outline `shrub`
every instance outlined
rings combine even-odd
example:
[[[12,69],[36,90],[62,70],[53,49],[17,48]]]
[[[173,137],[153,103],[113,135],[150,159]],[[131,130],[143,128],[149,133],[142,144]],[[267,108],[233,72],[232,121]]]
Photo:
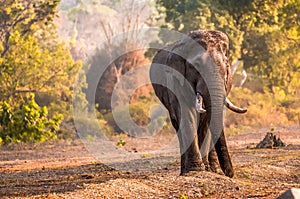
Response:
[[[36,103],[34,99],[34,95],[32,95],[27,99],[23,103],[18,106],[14,108],[8,102],[4,101],[0,103],[0,140],[5,144],[11,143],[28,142],[41,142],[52,139],[56,139],[56,131],[58,130],[63,117],[62,115],[58,114],[54,116],[50,119],[48,119],[48,111],[46,107],[41,107]]]
[[[84,113],[83,113],[80,118],[78,118],[74,121],[76,124],[76,130],[79,137],[83,139],[87,139],[89,141],[95,140],[95,139],[104,137],[106,131],[101,127],[103,126],[98,126],[102,123],[100,121],[93,118],[88,114]],[[99,131],[100,130],[102,131]]]
[[[143,136],[152,136],[161,132],[162,133],[165,131],[169,131],[169,127],[171,126],[170,121],[163,116],[160,116],[161,110],[156,108],[157,102],[148,99],[144,99],[132,103],[126,106],[122,106],[115,110],[114,114],[111,112],[104,114],[103,119],[100,120],[102,128],[108,129],[107,136],[110,137],[113,135],[121,133],[127,133],[131,135],[138,136],[136,135]],[[137,127],[128,125],[126,125],[131,123],[134,122],[138,127],[144,127],[144,132],[135,132]],[[151,112],[156,115],[151,122],[150,116]],[[122,129],[117,125],[120,124],[123,126],[127,126],[127,129]],[[116,118],[118,118],[118,124],[115,122]],[[129,111],[129,115],[125,114]]]
[[[260,127],[279,126],[294,125],[297,121],[297,113],[299,112],[300,108],[296,106],[298,99],[293,96],[285,95],[277,96],[280,95],[276,93],[274,94],[267,92],[263,93],[259,92],[254,92],[246,88],[234,87],[231,92],[229,97],[236,105],[244,107],[248,109],[247,113],[243,114],[237,114],[230,111],[226,111],[226,119],[225,123],[226,127],[232,127],[241,125],[243,126]]]

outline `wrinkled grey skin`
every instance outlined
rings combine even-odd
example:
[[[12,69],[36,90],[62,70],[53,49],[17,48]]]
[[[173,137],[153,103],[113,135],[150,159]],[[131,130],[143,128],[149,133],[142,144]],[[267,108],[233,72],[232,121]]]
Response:
[[[181,159],[181,175],[191,171],[207,169],[208,170],[216,171],[219,161],[221,168],[226,176],[233,177],[234,173],[231,160],[226,143],[223,127],[223,114],[224,100],[231,88],[232,82],[232,76],[228,59],[229,38],[225,34],[219,31],[208,31],[201,30],[188,33],[188,39],[184,38],[166,47],[158,52],[154,58],[150,70],[150,78],[154,89],[157,96],[167,109],[173,126],[176,130],[180,145]],[[203,98],[204,106],[207,112],[199,114],[195,108],[196,93],[200,93]]]

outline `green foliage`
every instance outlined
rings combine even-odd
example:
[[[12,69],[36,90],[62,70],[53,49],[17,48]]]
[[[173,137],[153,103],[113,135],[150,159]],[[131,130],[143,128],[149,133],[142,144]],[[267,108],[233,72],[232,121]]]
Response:
[[[297,92],[300,88],[299,82],[300,74],[299,34],[300,30],[299,22],[300,24],[300,1],[296,0],[290,0],[286,1],[280,0],[273,1],[273,0],[262,1],[258,0],[251,1],[223,0],[211,1],[213,0],[199,1],[201,0],[186,1],[176,0],[172,1],[166,0],[158,0],[157,2],[160,12],[165,14],[166,25],[163,27],[168,27],[185,33],[191,30],[198,29],[218,29],[225,32],[229,37],[231,42],[230,49],[230,57],[232,60],[239,59],[244,62],[244,67],[247,71],[252,73],[265,80],[267,91],[272,93],[284,91],[287,94],[292,94],[297,95]]]
[[[32,36],[21,37],[21,35],[17,30],[10,38],[10,49],[3,57],[0,66],[1,75],[0,78],[0,96],[1,100],[9,101],[14,106],[23,102],[26,97],[31,93],[36,93],[36,99],[40,104],[48,106],[49,110],[54,114],[57,112],[63,113],[66,117],[70,114],[71,107],[72,89],[77,71],[81,64],[80,62],[75,63],[72,58],[69,52],[65,48],[63,43],[57,43],[54,39],[52,43],[45,46],[36,38]],[[81,91],[76,91],[79,97]],[[78,83],[83,83],[84,79]]]
[[[57,12],[56,8],[60,0],[42,0],[28,1],[8,0],[0,1],[0,40],[4,48],[1,54],[1,58],[6,54],[10,47],[9,41],[12,34],[16,31],[20,32],[21,37],[28,35],[30,35],[37,30],[42,27],[51,24]]]
[[[40,92],[52,90],[56,87],[55,90],[59,90],[71,86],[69,81],[65,82],[70,76],[74,76],[74,73],[77,72],[78,64],[76,65],[71,58],[70,54],[65,51],[62,44],[55,44],[48,47],[50,48],[41,48],[38,43],[37,39],[31,36],[25,37],[21,37],[20,33],[17,31],[11,36],[10,41],[11,47],[10,49],[3,58],[1,66],[1,99],[5,99],[18,97],[18,94],[29,92],[33,92],[40,91]]]
[[[188,196],[184,194],[180,194],[179,198],[182,199],[189,199],[189,197]]]
[[[295,94],[296,90],[300,88],[298,81],[300,74],[299,66],[300,62],[299,57],[299,25],[300,19],[298,14],[300,10],[300,2],[296,0],[283,1],[279,0],[273,1],[269,0],[267,1],[241,1],[238,5],[240,6],[234,6],[235,1],[225,1],[224,4],[225,4],[224,8],[231,11],[232,15],[239,27],[239,28],[244,34],[241,59],[243,60],[245,69],[266,80],[266,88],[273,93],[283,91],[287,94]]]
[[[0,60],[0,101],[6,101],[14,108],[23,103],[25,99],[29,97],[31,93],[35,93],[35,99],[39,104],[48,108],[51,117],[58,113],[62,113],[66,119],[70,119],[71,104],[72,100],[72,89],[76,74],[81,65],[81,62],[74,62],[69,51],[64,43],[59,40],[53,20],[56,14],[56,7],[59,2],[58,0],[43,1],[43,0],[18,2],[20,1],[10,0],[0,3],[1,10],[0,15],[0,25],[2,29],[0,31],[0,51],[1,55]],[[79,83],[84,85],[85,81],[84,77],[80,77]],[[82,91],[77,91],[76,96],[80,96],[84,95]]]
[[[160,10],[160,12],[165,12],[166,18],[165,16],[166,26],[180,32],[186,33],[192,30],[201,29],[217,29],[225,32],[229,36],[231,44],[230,55],[232,59],[237,59],[240,55],[240,50],[242,42],[243,37],[243,33],[236,24],[231,14],[228,10],[222,8],[221,4],[216,1],[204,1],[198,0],[188,1],[174,0],[176,1],[161,0],[157,0],[157,6],[165,8]]]
[[[60,128],[60,124],[63,118],[67,121],[71,121],[72,91],[73,86],[78,70],[81,66],[81,62],[74,62],[72,58],[69,50],[66,46],[58,37],[53,20],[57,13],[56,8],[60,1],[58,0],[43,0],[27,1],[8,0],[0,2],[0,88],[1,118],[5,120],[1,124],[1,142],[5,143],[14,142],[41,142],[50,139],[56,139],[56,131]],[[76,99],[76,105],[86,106],[85,96],[82,90],[75,90],[76,97],[81,99]],[[81,74],[76,83],[84,86],[86,81],[84,75]],[[63,129],[62,133],[67,132],[70,134],[68,129]]]
[[[123,140],[122,139],[118,140],[118,141],[116,145],[119,146],[123,146],[127,143]]]
[[[30,142],[41,142],[52,139],[56,139],[56,132],[59,128],[61,122],[63,118],[61,114],[56,115],[50,119],[48,119],[48,111],[46,107],[41,107],[36,103],[34,99],[34,94],[28,99],[27,99],[21,104],[17,107],[12,107],[9,103],[5,102],[1,102],[0,107],[0,135],[1,141],[5,144],[9,143]]]

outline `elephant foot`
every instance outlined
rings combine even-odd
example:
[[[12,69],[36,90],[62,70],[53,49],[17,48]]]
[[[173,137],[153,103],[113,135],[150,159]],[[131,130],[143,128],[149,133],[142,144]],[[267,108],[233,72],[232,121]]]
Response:
[[[234,176],[234,172],[232,168],[227,167],[227,168],[223,170],[224,174],[229,177],[232,178]]]
[[[207,161],[208,164],[206,166],[208,167],[208,171],[223,175],[223,173],[219,164],[219,160],[218,159],[217,154],[214,148],[209,152],[209,153]]]
[[[205,170],[208,171],[213,171],[209,164],[210,163],[205,163]]]
[[[225,158],[222,156],[219,157],[220,166],[222,170],[225,175],[231,178],[234,176],[234,172],[230,157],[229,158]]]
[[[211,171],[215,173],[222,173],[221,169],[220,169],[218,160],[216,158],[214,159],[215,158],[210,158],[209,162],[209,166],[210,170]]]
[[[185,175],[190,172],[193,171],[204,171],[205,169],[205,165],[200,161],[196,161],[198,162],[189,162],[189,164],[185,167],[181,167],[181,170],[180,175]]]
[[[215,172],[213,173],[218,173],[218,169],[220,172],[220,168],[219,170],[217,164],[213,163],[210,163],[209,166],[210,171]]]
[[[218,165],[214,163],[207,163],[209,164],[205,164],[205,170],[211,172],[219,174],[222,174],[223,176],[223,172],[222,171]]]

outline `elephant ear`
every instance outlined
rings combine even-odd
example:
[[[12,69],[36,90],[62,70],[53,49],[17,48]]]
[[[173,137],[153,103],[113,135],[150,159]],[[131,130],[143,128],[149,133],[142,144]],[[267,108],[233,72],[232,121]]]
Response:
[[[224,68],[224,74],[225,84],[225,88],[227,95],[228,95],[231,89],[232,83],[232,74],[231,67],[229,63],[229,51],[229,46],[228,42],[221,40],[218,44],[218,48],[217,48],[219,52],[221,57],[222,57],[220,65],[221,69]]]
[[[225,83],[226,95],[228,95],[232,87],[233,75],[231,71],[231,68],[229,67],[227,67],[225,79],[226,82]]]
[[[185,61],[181,56],[176,53],[176,51],[180,50],[182,44],[179,44],[175,45],[171,48],[167,57],[166,64],[172,68],[171,71],[173,77],[175,77],[175,80],[176,78],[182,87],[185,83],[186,73],[186,68]],[[177,73],[174,71],[172,69],[174,69],[179,73]]]

